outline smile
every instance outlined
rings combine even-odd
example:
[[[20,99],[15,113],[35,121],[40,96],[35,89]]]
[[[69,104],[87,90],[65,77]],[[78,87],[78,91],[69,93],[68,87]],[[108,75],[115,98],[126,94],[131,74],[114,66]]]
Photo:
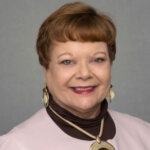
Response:
[[[87,94],[91,93],[95,90],[97,86],[81,86],[83,87],[79,86],[81,87],[71,87],[72,91],[77,94],[87,95]]]

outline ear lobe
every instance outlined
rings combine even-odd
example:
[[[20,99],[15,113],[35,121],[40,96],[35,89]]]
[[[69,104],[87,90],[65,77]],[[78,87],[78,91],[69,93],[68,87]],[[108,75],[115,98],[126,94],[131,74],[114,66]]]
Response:
[[[45,78],[44,79],[44,83],[46,86],[46,72],[47,72],[45,67],[43,65],[42,67],[44,74]]]
[[[44,67],[46,66],[42,66],[42,70],[43,69],[45,76],[46,74],[47,70],[46,72],[47,69]]]

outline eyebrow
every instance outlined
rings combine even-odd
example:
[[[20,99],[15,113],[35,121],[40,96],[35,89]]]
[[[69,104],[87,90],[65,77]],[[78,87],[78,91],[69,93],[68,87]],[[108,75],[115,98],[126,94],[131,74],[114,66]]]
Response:
[[[94,55],[98,54],[102,54],[106,55],[106,52],[100,51],[102,52],[99,51],[97,52],[95,52]]]
[[[56,58],[59,58],[64,55],[68,55],[72,56],[72,54],[68,52],[64,52],[66,53],[63,53],[57,56],[59,57]],[[102,54],[106,55],[106,52],[102,52],[101,50],[101,52],[99,51],[97,52],[95,52],[94,55],[98,54]]]
[[[72,56],[72,54],[67,52],[66,52],[64,53],[63,53],[59,55],[58,55],[57,59],[58,58],[64,55],[68,55]]]

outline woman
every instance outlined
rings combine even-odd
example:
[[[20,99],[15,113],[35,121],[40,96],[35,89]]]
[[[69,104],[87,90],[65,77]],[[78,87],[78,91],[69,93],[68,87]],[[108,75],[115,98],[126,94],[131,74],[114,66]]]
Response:
[[[46,109],[41,110],[28,120],[16,127],[10,132],[0,138],[0,150],[42,150],[68,150],[72,149],[85,150],[100,150],[98,149],[119,150],[133,149],[140,150],[146,150],[150,149],[150,145],[148,144],[148,140],[150,137],[150,124],[134,117],[116,112],[117,111],[108,110],[107,98],[111,99],[114,95],[111,91],[111,66],[115,58],[116,48],[116,32],[115,25],[109,17],[101,13],[96,12],[94,8],[83,3],[77,2],[64,5],[48,17],[41,26],[39,32],[37,40],[37,51],[40,63],[43,67],[45,78],[45,87],[43,90],[43,99]]]

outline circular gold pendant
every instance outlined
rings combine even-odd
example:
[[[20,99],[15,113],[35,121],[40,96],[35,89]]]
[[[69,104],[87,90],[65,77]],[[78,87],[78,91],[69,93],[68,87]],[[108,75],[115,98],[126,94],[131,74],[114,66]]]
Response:
[[[100,150],[104,148],[107,150],[115,150],[115,149],[111,144],[107,142],[101,141],[100,143],[96,142],[95,142],[91,145],[90,150]]]

